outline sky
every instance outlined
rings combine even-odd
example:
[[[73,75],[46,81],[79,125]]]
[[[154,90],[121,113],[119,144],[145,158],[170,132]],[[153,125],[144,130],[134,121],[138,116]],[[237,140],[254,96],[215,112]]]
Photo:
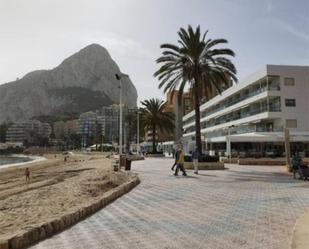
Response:
[[[107,48],[112,57],[120,67],[121,71],[128,74],[138,91],[139,101],[153,97],[164,98],[162,91],[158,89],[158,81],[152,75],[159,68],[155,61],[161,54],[160,43],[177,43],[177,32],[181,26],[185,28],[190,24],[195,27],[200,24],[202,31],[208,30],[208,37],[213,39],[218,38],[226,38],[229,42],[227,46],[235,51],[236,55],[233,61],[237,68],[240,81],[267,64],[309,65],[309,0],[168,0],[8,0],[0,0],[0,84],[12,81],[22,77],[29,72],[40,69],[51,69],[60,64],[62,60],[90,44],[97,43]]]

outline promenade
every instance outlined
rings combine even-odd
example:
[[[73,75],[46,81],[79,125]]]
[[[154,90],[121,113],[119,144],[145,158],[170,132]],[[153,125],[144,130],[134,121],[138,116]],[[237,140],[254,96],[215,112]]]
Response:
[[[147,159],[143,161],[133,162],[133,171],[139,173],[141,184],[129,193],[90,217],[67,230],[44,241],[32,247],[34,249],[71,249],[85,248],[90,249],[107,248],[116,249],[125,248],[174,249],[178,248],[235,249],[246,248],[259,249],[290,249],[291,238],[296,220],[309,209],[309,182],[294,180],[286,172],[284,167],[272,166],[249,166],[227,165],[229,169],[221,171],[200,171],[200,175],[194,175],[192,171],[188,171],[188,177],[174,177],[170,168],[173,161],[169,159]]]

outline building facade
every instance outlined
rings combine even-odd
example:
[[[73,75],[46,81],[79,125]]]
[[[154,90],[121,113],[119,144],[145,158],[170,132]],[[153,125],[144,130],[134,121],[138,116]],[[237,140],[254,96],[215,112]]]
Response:
[[[37,120],[28,120],[30,121],[22,122],[17,122],[11,125],[8,129],[6,136],[6,141],[8,142],[21,143],[31,143],[29,144],[40,142],[37,140],[44,138],[44,139],[48,139],[51,133],[51,126],[47,123],[43,123]]]
[[[99,113],[102,123],[102,133],[104,137],[104,141],[107,143],[119,142],[120,115],[120,110],[119,105],[110,105],[112,106],[104,107],[102,108]],[[126,106],[124,106],[122,111],[123,119],[123,142],[126,142],[127,136],[129,135],[132,137],[129,139],[133,139],[133,137],[136,137],[136,130],[133,128],[137,126],[135,124],[134,127],[128,127],[132,124],[129,124],[128,115],[134,116],[134,120],[130,120],[130,122],[136,122],[137,112],[137,108],[129,108]]]
[[[120,114],[119,105],[112,105],[107,107],[102,107],[102,109],[95,112],[90,111],[85,113],[81,114],[78,121],[79,125],[79,132],[82,138],[82,148],[84,148],[91,145],[95,139],[100,145],[103,140],[103,143],[119,143]],[[127,118],[129,114],[135,117],[137,116],[137,108],[129,108],[125,106],[123,109],[123,142],[126,143],[129,135],[134,137],[136,137],[136,132],[134,127],[133,132],[134,134],[128,130],[131,129],[133,128],[129,126]],[[136,118],[132,121],[136,123]]]
[[[173,136],[170,135],[172,134],[166,134],[165,138],[163,133],[161,136],[163,137],[159,140],[161,141],[168,141],[172,140],[177,141],[182,137],[183,128],[182,130],[182,120],[183,116],[189,113],[193,108],[193,101],[192,96],[189,92],[183,93],[181,99],[181,103],[179,103],[179,90],[175,90],[167,93],[166,97],[166,101],[167,105],[166,110],[174,113],[175,115],[175,130]]]
[[[263,69],[252,75],[241,83],[234,85],[225,91],[220,95],[216,96],[200,106],[201,118],[201,128],[202,140],[204,144],[203,149],[209,151],[221,152],[223,154],[245,154],[249,156],[259,155],[264,156],[265,153],[274,154],[283,154],[284,150],[284,129],[287,128],[290,132],[291,147],[292,151],[298,150],[303,151],[309,150],[309,117],[308,113],[309,103],[309,66],[294,66],[266,65]],[[195,140],[195,112],[193,111],[183,117],[183,143],[187,152],[194,148]]]
[[[79,117],[78,122],[79,128],[79,132],[81,135],[81,148],[83,149],[93,144],[94,140],[98,139],[98,136],[101,136],[102,124],[102,120],[100,116],[95,112],[90,111],[88,112],[82,113]]]

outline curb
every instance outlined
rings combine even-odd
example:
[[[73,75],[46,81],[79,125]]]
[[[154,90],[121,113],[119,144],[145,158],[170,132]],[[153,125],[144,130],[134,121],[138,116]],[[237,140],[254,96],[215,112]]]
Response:
[[[12,236],[12,237],[5,240],[0,240],[0,249],[19,249],[27,247],[60,232],[84,219],[98,211],[112,202],[123,195],[127,193],[140,183],[138,176],[134,176],[129,182],[124,183],[109,191],[103,194],[101,199],[79,209],[73,212],[64,214],[60,218],[54,219],[40,225],[32,226],[29,230],[17,235]]]

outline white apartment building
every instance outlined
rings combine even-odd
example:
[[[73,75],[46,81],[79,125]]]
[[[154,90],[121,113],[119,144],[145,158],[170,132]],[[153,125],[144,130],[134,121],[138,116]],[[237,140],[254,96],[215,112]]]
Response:
[[[258,155],[265,156],[265,153],[283,155],[284,153],[284,128],[288,128],[290,132],[291,150],[306,151],[309,153],[309,66],[297,66],[267,65],[259,71],[252,75],[242,82],[234,85],[219,95],[213,98],[200,106],[201,116],[201,131],[204,150],[220,152],[219,154],[240,154],[244,153],[248,156],[253,156]],[[195,112],[193,111],[183,117],[183,144],[186,152],[192,150],[195,144]]]

